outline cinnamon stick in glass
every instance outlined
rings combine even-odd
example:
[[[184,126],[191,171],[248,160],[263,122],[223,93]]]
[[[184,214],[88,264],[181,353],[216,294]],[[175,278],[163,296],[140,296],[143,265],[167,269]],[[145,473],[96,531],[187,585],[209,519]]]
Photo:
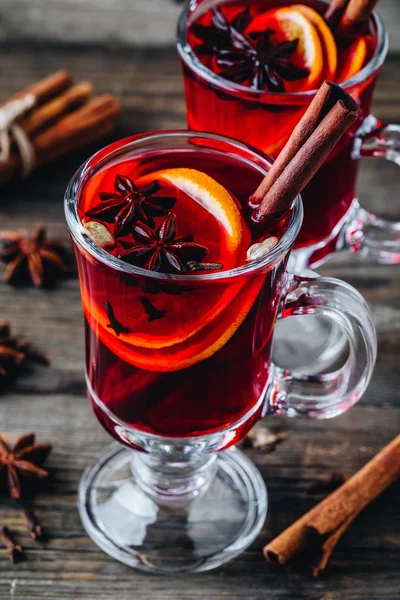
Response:
[[[360,110],[355,100],[337,84],[325,81],[314,98],[275,162],[255,192],[252,196],[252,204],[257,206],[252,216],[254,220],[261,221],[272,215],[283,212],[289,208],[295,198],[303,189],[321,166],[339,140],[348,128],[358,117]]]
[[[332,0],[329,5],[324,15],[325,20],[330,27],[334,32],[350,0]]]
[[[314,576],[318,575],[326,566],[333,550],[340,538],[357,515],[379,494],[394,481],[400,477],[400,434],[382,450],[360,470],[348,480],[344,484],[267,545],[264,549],[264,555],[271,564],[284,565],[296,560],[304,566],[311,567]]]
[[[356,34],[367,22],[372,12],[378,1],[379,0],[350,0],[340,21],[337,31],[338,36],[348,37]]]

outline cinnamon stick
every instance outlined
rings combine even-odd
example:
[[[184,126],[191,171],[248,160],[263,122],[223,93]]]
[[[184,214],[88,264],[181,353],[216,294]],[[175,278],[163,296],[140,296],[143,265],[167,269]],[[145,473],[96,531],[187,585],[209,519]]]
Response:
[[[34,95],[36,99],[36,106],[47,100],[55,96],[69,87],[72,83],[72,75],[66,70],[60,70],[35,83],[12,96],[5,104],[9,102],[23,97],[28,94]]]
[[[89,139],[92,141],[102,136],[106,130],[109,131],[109,125],[113,124],[121,109],[119,104],[115,98],[111,95],[103,95],[94,99],[69,115],[34,139],[34,145],[37,155],[38,165],[43,165],[55,159],[80,146]]]
[[[311,103],[275,162],[253,195],[252,200],[252,205],[258,205],[253,214],[254,220],[260,221],[271,215],[285,211],[310,180],[323,163],[343,134],[359,115],[360,110],[355,100],[337,84],[325,81]]]
[[[69,153],[78,148],[93,142],[112,131],[115,121],[121,110],[119,103],[112,95],[101,95],[66,116],[52,126],[33,138],[32,142],[35,152],[36,166],[41,166]],[[5,182],[20,174],[21,160],[18,152],[14,151],[7,163],[0,167],[0,184]]]
[[[73,86],[35,110],[30,116],[19,123],[25,133],[31,136],[45,127],[56,122],[59,118],[68,113],[73,109],[78,107],[86,102],[93,95],[93,86],[89,81],[84,81]]]
[[[284,565],[297,559],[305,558],[308,566],[312,568],[314,576],[318,575],[326,566],[333,550],[340,538],[357,515],[380,493],[400,476],[400,434],[382,450],[360,470],[348,480],[344,484],[277,537],[264,548],[264,555],[269,562],[276,565]]]
[[[378,1],[379,0],[350,0],[340,21],[337,32],[339,36],[348,37],[357,33],[368,20],[372,12]]]
[[[329,5],[324,15],[325,20],[330,27],[333,32],[338,25],[341,18],[350,0],[332,0]]]

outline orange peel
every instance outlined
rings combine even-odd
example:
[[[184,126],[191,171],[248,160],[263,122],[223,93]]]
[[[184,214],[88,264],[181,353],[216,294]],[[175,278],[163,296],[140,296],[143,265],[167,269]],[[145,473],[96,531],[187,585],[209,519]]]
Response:
[[[324,56],[323,59],[325,67],[324,78],[329,80],[334,81],[336,76],[338,61],[338,54],[336,42],[331,30],[330,29],[322,16],[312,8],[305,5],[300,4],[296,5],[292,5],[291,8],[295,9],[302,13],[316,28],[319,34]]]
[[[307,16],[294,7],[289,6],[287,7],[277,8],[258,15],[251,23],[246,32],[263,31],[270,29],[274,31],[277,42],[290,41],[297,39],[299,40],[298,47],[291,57],[292,62],[297,65],[309,69],[309,76],[295,82],[285,81],[285,88],[286,92],[292,92],[315,89],[322,83],[324,76],[324,55],[319,33],[316,27]]]
[[[339,72],[337,79],[339,83],[346,81],[358,73],[364,65],[368,52],[368,45],[364,37],[359,37],[343,52],[341,61],[343,65]]]

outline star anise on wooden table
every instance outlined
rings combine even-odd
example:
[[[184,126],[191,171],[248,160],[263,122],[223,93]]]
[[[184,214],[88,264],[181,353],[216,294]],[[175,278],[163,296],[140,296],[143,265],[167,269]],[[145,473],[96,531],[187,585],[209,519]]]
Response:
[[[0,490],[8,489],[11,498],[17,500],[21,498],[24,487],[28,479],[42,479],[48,476],[48,471],[42,468],[53,446],[46,444],[35,444],[35,434],[31,433],[20,437],[11,449],[9,445],[4,437],[0,433]]]
[[[37,350],[30,344],[22,338],[12,337],[9,322],[0,322],[0,381],[14,370],[17,366],[27,362],[31,362],[47,366],[49,362],[45,355]]]
[[[240,84],[249,86],[260,91],[285,92],[284,81],[294,81],[307,77],[309,73],[308,69],[299,66],[290,61],[291,55],[295,52],[299,42],[298,39],[278,43],[274,39],[274,31],[269,29],[259,32],[244,33],[250,22],[250,11],[248,7],[229,22],[220,9],[214,9],[210,26],[194,23],[191,27],[196,37],[201,40],[200,44],[194,48],[197,55],[214,55],[220,76]]]
[[[169,212],[155,231],[144,224],[138,224],[134,227],[132,235],[137,243],[133,245],[127,242],[121,242],[121,246],[127,250],[118,257],[130,263],[154,271],[178,273],[184,273],[188,271],[187,262],[192,261],[200,262],[208,252],[207,248],[192,241],[192,235],[175,239],[176,233],[175,215]]]
[[[69,271],[67,250],[63,245],[54,240],[47,240],[46,230],[44,226],[36,228],[31,237],[25,230],[7,231],[0,231],[0,260],[7,265],[3,277],[4,281],[8,283],[32,283],[37,287],[41,287],[52,282],[61,275]]]
[[[3,525],[0,530],[0,540],[4,546],[8,550],[9,557],[12,563],[16,563],[22,557],[24,553],[23,549],[20,544],[16,543],[16,542],[8,527]]]
[[[175,203],[176,199],[172,197],[161,196],[153,197],[160,189],[159,182],[155,180],[150,184],[139,190],[133,180],[127,176],[117,174],[114,183],[115,192],[104,192],[100,193],[100,197],[101,203],[85,213],[85,216],[102,221],[115,224],[114,233],[115,237],[123,236],[129,233],[134,223],[140,221],[151,227],[155,225],[153,217],[166,215]]]
[[[273,431],[266,427],[258,426],[250,431],[244,439],[242,444],[246,448],[252,448],[265,453],[271,453],[275,451],[278,445],[279,445],[286,440],[286,436],[279,432]]]

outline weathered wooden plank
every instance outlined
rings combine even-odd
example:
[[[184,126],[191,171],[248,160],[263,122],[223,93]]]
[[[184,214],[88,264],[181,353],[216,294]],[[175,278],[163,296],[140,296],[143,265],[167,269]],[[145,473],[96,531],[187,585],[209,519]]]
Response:
[[[379,408],[357,406],[353,411],[335,420],[318,423],[272,418],[274,427],[284,431],[287,438],[274,454],[249,453],[261,470],[271,494],[270,516],[259,538],[245,554],[216,573],[189,577],[147,577],[113,561],[97,549],[83,532],[75,507],[75,492],[82,469],[102,448],[108,437],[100,430],[83,396],[30,396],[28,404],[20,395],[9,394],[2,398],[7,415],[7,429],[10,433],[23,430],[27,423],[38,431],[39,438],[54,443],[54,451],[49,460],[52,477],[45,489],[36,499],[37,513],[46,528],[46,542],[38,544],[29,540],[16,510],[9,505],[0,506],[0,514],[15,530],[28,553],[28,561],[12,566],[0,556],[0,598],[5,598],[11,582],[16,580],[16,598],[75,598],[78,589],[87,600],[112,593],[124,598],[132,586],[141,593],[140,597],[169,598],[242,598],[245,589],[247,598],[261,599],[266,592],[275,598],[288,598],[299,585],[297,598],[320,597],[324,593],[346,591],[346,598],[361,598],[367,589],[364,579],[368,579],[368,598],[392,598],[398,555],[400,512],[396,500],[400,488],[392,487],[357,519],[334,555],[329,573],[317,583],[298,575],[287,576],[272,572],[264,562],[260,549],[267,540],[317,501],[305,493],[309,483],[335,470],[349,475],[363,464],[398,431],[399,409],[391,411],[391,417]]]
[[[130,46],[163,45],[174,43],[176,22],[181,9],[180,5],[172,0],[137,0],[133,2],[105,0],[64,0],[35,2],[34,6],[27,0],[1,0],[2,38],[9,41],[46,41],[70,44],[103,44],[107,46],[124,45]]]
[[[172,45],[175,41],[176,23],[184,1],[178,0],[137,0],[130,2],[123,0],[36,0],[33,7],[31,0],[2,0],[0,11],[1,20],[0,41],[11,42],[55,42],[70,45],[83,45],[88,46],[92,44],[114,47],[127,46],[127,47]],[[400,51],[400,35],[397,25],[400,20],[400,6],[397,0],[381,0],[379,10],[388,28],[391,52]]]
[[[13,566],[0,551],[0,599],[98,600],[139,598],[157,600],[260,599],[267,597],[282,600],[397,600],[399,593],[400,526],[399,485],[390,488],[358,517],[335,551],[328,570],[317,582],[301,575],[276,573],[267,566],[260,550],[267,540],[288,525],[318,500],[305,494],[308,485],[316,479],[338,471],[350,476],[399,431],[400,411],[398,404],[400,339],[400,280],[397,267],[379,266],[348,254],[332,258],[321,270],[322,274],[341,277],[356,286],[368,299],[378,328],[379,352],[376,370],[366,395],[354,409],[339,418],[323,422],[288,420],[274,416],[263,424],[285,433],[286,439],[273,454],[247,451],[260,469],[270,491],[271,513],[258,539],[241,557],[217,571],[189,577],[150,577],[117,563],[98,549],[85,534],[76,511],[76,492],[83,469],[110,441],[93,416],[85,394],[83,375],[84,342],[78,283],[73,277],[50,291],[14,288],[0,284],[0,318],[11,319],[14,329],[47,350],[52,360],[51,368],[36,368],[20,377],[0,397],[0,429],[11,436],[34,429],[40,440],[52,442],[55,448],[49,459],[50,479],[34,502],[46,532],[46,540],[39,544],[29,539],[16,508],[2,496],[0,500],[0,525],[7,521],[27,550],[27,561]],[[86,52],[36,48],[34,53],[15,48],[0,55],[0,100],[22,86],[61,65],[71,68],[79,78],[92,78],[99,91],[114,90],[127,106],[115,138],[147,129],[184,126],[184,107],[179,69],[173,50],[158,57],[152,51]],[[68,234],[63,215],[62,197],[70,176],[93,148],[80,152],[35,175],[29,180],[0,190],[0,227],[32,227],[44,221],[51,233],[68,243]],[[364,166],[359,191],[369,208],[394,217],[400,217],[397,173],[373,160]],[[376,93],[375,109],[378,116],[400,121],[398,78],[400,68],[393,58],[384,69]]]
[[[12,92],[20,89],[28,83],[61,66],[68,68],[74,73],[76,80],[91,78],[99,92],[112,92],[118,95],[124,105],[124,110],[120,126],[113,136],[113,139],[143,131],[162,128],[181,128],[185,126],[185,111],[180,70],[175,51],[164,52],[159,58],[152,52],[127,52],[111,53],[96,51],[86,51],[84,57],[77,51],[58,50],[51,53],[42,48],[28,55],[21,49],[10,50],[0,55],[0,98],[4,99]],[[47,205],[47,220],[50,225],[53,215],[61,215],[60,205],[68,180],[84,159],[92,152],[108,141],[106,140],[90,148],[76,153],[71,157],[60,161],[50,169],[46,169],[46,179],[42,173],[35,174],[28,192],[24,184],[14,185],[0,191],[0,212],[6,204],[17,225],[21,223],[20,214],[29,221],[30,215],[29,205],[38,198]],[[400,206],[396,201],[399,178],[397,166],[375,160],[364,160],[362,164],[362,171],[360,196],[366,208],[376,211],[380,216],[399,217]],[[377,117],[389,121],[398,122],[400,94],[398,83],[400,79],[400,62],[392,58],[383,68],[376,90],[373,109]],[[55,197],[59,199],[59,203],[54,202]],[[10,198],[19,200],[17,204]]]

